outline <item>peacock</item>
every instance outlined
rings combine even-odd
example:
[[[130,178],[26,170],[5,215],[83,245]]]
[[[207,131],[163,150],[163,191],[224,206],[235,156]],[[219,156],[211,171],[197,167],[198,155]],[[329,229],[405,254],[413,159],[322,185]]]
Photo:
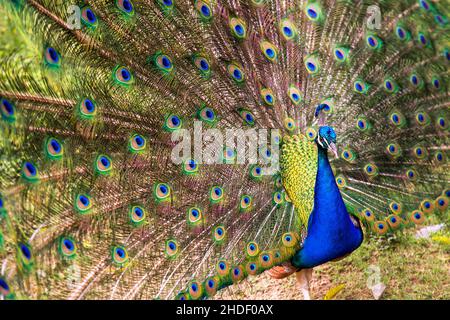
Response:
[[[0,298],[10,299],[210,299],[220,290],[267,271],[274,279],[296,274],[303,296],[310,299],[309,284],[313,268],[353,253],[367,237],[388,237],[431,221],[448,222],[449,184],[449,49],[448,0],[68,0],[0,0],[0,100]]]

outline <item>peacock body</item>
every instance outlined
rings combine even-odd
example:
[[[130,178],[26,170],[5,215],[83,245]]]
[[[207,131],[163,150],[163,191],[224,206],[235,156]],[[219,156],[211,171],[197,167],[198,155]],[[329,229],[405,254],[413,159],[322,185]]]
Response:
[[[162,0],[69,1],[57,0],[1,0],[0,81],[1,114],[0,211],[0,297],[24,299],[201,299],[213,296],[220,289],[278,266],[288,267],[288,274],[346,256],[359,247],[365,234],[384,236],[431,221],[448,221],[449,181],[448,167],[449,119],[448,66],[449,62],[448,1],[412,0],[393,1],[343,0],[206,0],[184,1]],[[259,137],[257,149],[238,147]],[[225,142],[219,133],[228,130],[238,133]],[[209,139],[196,141],[195,132],[205,133]],[[250,154],[259,161],[239,161]],[[194,131],[194,143],[185,135]],[[329,160],[328,149],[338,156]]]
[[[347,210],[338,188],[328,158],[327,149],[319,145],[318,150],[318,166],[316,180],[314,190],[314,206],[309,218],[308,225],[307,236],[302,244],[302,248],[296,253],[293,259],[293,265],[300,269],[312,268],[323,263],[340,258],[350,253],[361,245],[363,238],[363,233],[359,222],[350,216]],[[320,130],[333,130],[322,126]],[[335,141],[335,135],[332,139]]]

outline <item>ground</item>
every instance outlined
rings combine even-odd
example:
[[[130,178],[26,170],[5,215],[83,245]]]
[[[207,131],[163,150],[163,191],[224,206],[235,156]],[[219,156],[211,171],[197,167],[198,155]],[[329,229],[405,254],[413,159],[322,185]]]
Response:
[[[439,239],[439,234],[431,239],[415,239],[411,233],[397,238],[366,240],[358,250],[343,260],[336,262],[332,262],[314,269],[311,293],[313,299],[322,299],[330,289],[342,285],[346,286],[333,298],[347,300],[374,299],[372,292],[369,288],[381,281],[386,287],[380,299],[450,299],[450,253],[449,234],[443,234]],[[295,276],[291,276],[286,279],[280,280],[271,279],[266,273],[244,281],[225,290],[216,297],[220,299],[285,299],[298,300],[303,298],[296,286]]]

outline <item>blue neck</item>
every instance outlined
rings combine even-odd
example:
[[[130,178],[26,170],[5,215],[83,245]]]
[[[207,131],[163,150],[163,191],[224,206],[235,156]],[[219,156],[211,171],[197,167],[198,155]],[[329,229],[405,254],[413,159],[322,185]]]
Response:
[[[348,213],[344,203],[339,189],[335,181],[335,178],[331,166],[329,162],[327,150],[319,146],[318,147],[318,170],[316,178],[315,190],[314,209],[312,214],[320,223],[324,220],[328,221],[337,219],[348,218]]]
[[[292,261],[295,266],[299,268],[311,268],[343,256],[355,250],[361,243],[363,238],[361,229],[353,224],[348,213],[337,184],[328,159],[327,151],[318,145],[318,169],[316,179],[314,201],[314,208],[310,216],[308,224],[308,233],[301,249],[297,252]]]

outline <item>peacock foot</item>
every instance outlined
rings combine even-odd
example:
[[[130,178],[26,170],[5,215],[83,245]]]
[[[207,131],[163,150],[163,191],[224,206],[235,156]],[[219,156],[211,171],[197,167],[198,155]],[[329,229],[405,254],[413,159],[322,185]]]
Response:
[[[278,266],[276,266],[272,268],[268,271],[269,276],[270,276],[275,279],[282,279],[287,277],[291,275],[297,271],[298,269],[295,267],[289,262],[286,262]]]

